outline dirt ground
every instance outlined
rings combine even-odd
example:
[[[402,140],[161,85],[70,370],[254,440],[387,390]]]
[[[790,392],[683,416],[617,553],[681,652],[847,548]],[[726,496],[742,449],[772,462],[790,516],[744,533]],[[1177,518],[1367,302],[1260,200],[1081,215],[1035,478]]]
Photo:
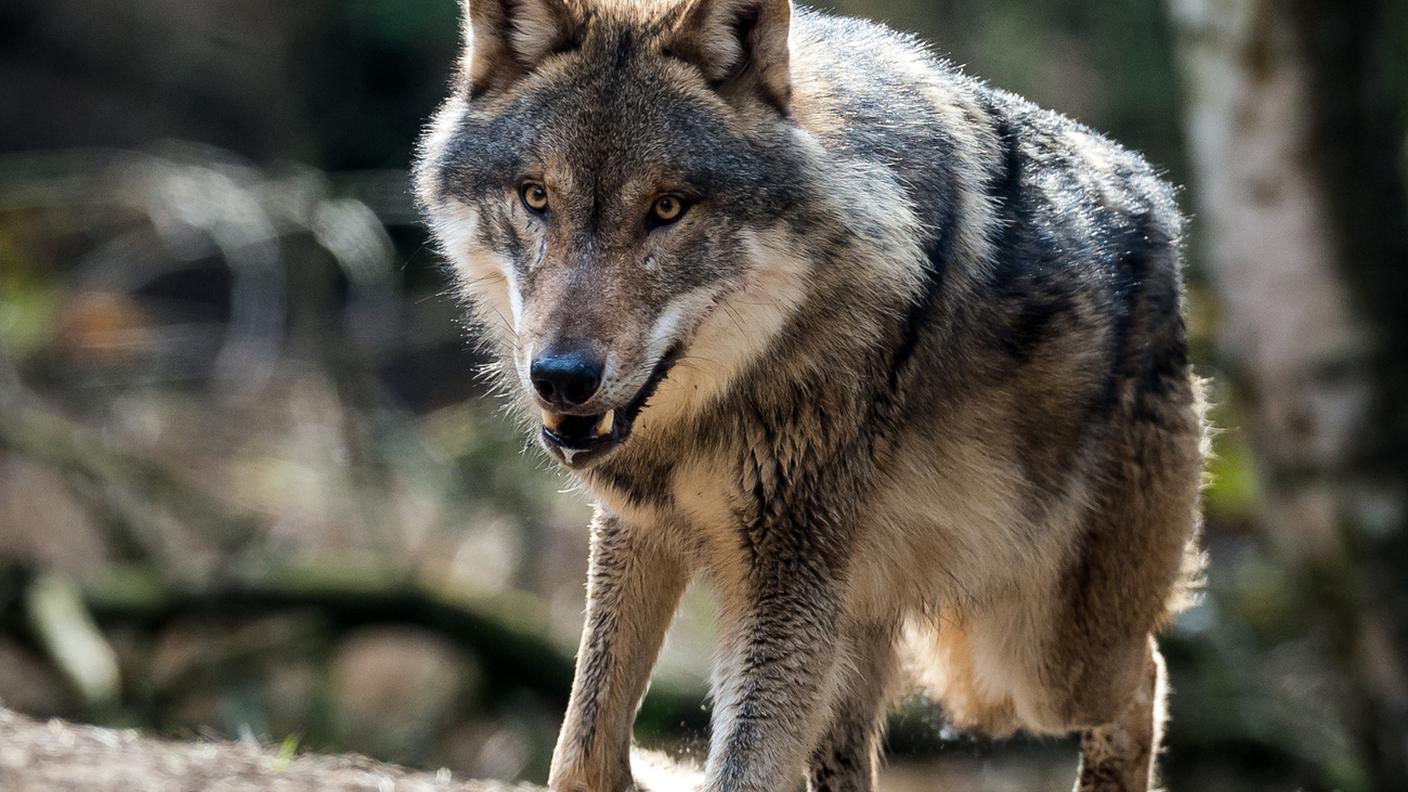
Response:
[[[529,788],[453,779],[449,773],[416,773],[355,755],[333,756],[283,756],[275,749],[235,743],[213,742],[176,743],[144,737],[133,731],[120,731],[71,724],[56,720],[42,722],[0,709],[0,788],[9,792],[197,792],[451,792],[528,792]]]

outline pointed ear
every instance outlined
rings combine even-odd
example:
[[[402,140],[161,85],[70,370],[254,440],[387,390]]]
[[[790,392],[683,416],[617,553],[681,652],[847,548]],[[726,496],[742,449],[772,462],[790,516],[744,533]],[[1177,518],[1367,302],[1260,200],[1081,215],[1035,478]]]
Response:
[[[786,113],[790,92],[789,61],[789,36],[792,7],[790,0],[689,0],[673,28],[667,49],[670,54],[694,64],[709,81],[721,89],[737,86],[756,89],[765,99]]]
[[[585,28],[585,14],[575,0],[463,0],[467,48],[464,64],[472,95],[509,84],[529,72],[549,55],[572,48],[579,43]]]

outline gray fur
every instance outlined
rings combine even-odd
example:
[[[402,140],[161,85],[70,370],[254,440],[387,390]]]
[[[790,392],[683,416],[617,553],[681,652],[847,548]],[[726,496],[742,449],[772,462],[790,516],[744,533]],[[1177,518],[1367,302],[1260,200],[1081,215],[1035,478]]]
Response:
[[[422,145],[416,190],[508,386],[533,424],[541,408],[522,379],[526,356],[561,338],[588,339],[617,361],[598,395],[577,413],[640,418],[618,445],[582,458],[547,444],[598,497],[586,623],[574,692],[553,764],[554,789],[627,789],[630,722],[679,593],[696,574],[710,578],[724,607],[706,790],[847,789],[873,786],[881,711],[893,687],[901,644],[928,650],[915,670],[957,724],[994,733],[1084,731],[1081,789],[1146,789],[1162,723],[1162,673],[1152,636],[1178,606],[1197,557],[1194,544],[1203,437],[1200,387],[1187,362],[1179,269],[1182,222],[1172,191],[1141,158],[1075,122],[968,78],[926,54],[914,40],[869,23],[791,9],[786,0],[693,0],[637,6],[613,0],[470,0],[513,44],[472,49],[454,93]],[[650,195],[674,191],[695,202],[678,224],[660,229],[643,222]],[[516,198],[523,177],[548,183],[552,209],[537,218]]]

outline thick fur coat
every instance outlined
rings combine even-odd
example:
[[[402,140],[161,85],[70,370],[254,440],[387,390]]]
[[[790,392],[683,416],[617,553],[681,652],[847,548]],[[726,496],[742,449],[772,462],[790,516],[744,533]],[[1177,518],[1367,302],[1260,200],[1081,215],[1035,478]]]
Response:
[[[554,790],[629,790],[631,722],[681,592],[697,576],[713,584],[723,612],[705,790],[872,789],[884,706],[907,664],[958,726],[989,732],[1084,733],[1079,789],[1145,790],[1162,726],[1162,670],[1153,635],[1180,604],[1193,563],[1204,433],[1199,385],[1187,361],[1179,266],[1182,225],[1173,190],[1139,157],[1075,122],[957,73],[911,39],[876,25],[792,8],[786,0],[468,0],[462,73],[422,143],[416,192],[502,379],[544,445],[596,498],[586,619],[574,688],[552,767]]]

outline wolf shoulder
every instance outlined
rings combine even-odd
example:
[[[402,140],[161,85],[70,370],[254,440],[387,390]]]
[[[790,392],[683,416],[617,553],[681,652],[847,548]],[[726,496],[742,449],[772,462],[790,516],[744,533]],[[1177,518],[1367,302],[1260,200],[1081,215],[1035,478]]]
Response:
[[[871,22],[799,9],[793,40],[794,74],[802,123],[839,157],[856,157],[889,167],[931,228],[942,221],[979,222],[993,218],[944,218],[945,204],[962,203],[961,191],[981,190],[987,207],[1010,216],[996,218],[1001,225],[1023,220],[1085,236],[1146,235],[1153,246],[1177,247],[1184,225],[1175,187],[1141,156],[1078,121],[975,79],[931,52],[921,40]]]

